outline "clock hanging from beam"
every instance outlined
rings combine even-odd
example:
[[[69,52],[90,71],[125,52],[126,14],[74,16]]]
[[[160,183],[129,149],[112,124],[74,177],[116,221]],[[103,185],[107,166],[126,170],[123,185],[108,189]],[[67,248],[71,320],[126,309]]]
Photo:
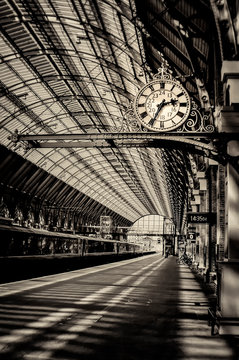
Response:
[[[133,103],[133,110],[137,119],[143,126],[152,131],[163,132],[174,130],[183,124],[189,116],[191,109],[191,102],[189,94],[179,81],[174,78],[164,66],[162,66],[154,77],[154,79],[141,88],[138,94],[137,94]]]

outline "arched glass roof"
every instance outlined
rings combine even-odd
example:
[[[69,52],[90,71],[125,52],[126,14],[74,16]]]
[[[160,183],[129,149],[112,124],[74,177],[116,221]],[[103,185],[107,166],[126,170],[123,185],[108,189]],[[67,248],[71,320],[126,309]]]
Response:
[[[207,10],[210,15],[209,4],[201,0],[195,7],[187,1],[179,1],[175,9],[176,15],[172,13],[167,1],[97,0],[93,1],[69,0],[35,0],[29,1],[13,0],[1,0],[0,47],[1,58],[0,71],[0,143],[80,193],[101,204],[131,223],[148,214],[160,214],[175,221],[180,229],[183,224],[187,204],[188,172],[190,172],[190,161],[187,153],[180,150],[141,148],[86,148],[31,149],[25,153],[24,149],[15,147],[8,138],[16,129],[23,134],[86,134],[112,132],[121,126],[125,113],[141,86],[151,79],[153,74],[160,65],[162,53],[174,68],[174,75],[183,75],[191,73],[192,69],[187,49],[178,32],[179,23],[175,22],[179,17],[183,20],[197,10],[200,14],[192,20],[192,31],[197,32],[194,47],[201,65],[206,71],[209,58],[209,43],[203,34],[209,30],[208,18],[203,19],[203,11]],[[196,82],[190,78],[186,87],[199,103]]]

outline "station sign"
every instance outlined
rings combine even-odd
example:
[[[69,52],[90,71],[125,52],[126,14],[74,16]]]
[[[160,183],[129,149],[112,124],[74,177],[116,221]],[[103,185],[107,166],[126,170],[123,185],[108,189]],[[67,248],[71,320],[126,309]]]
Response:
[[[195,213],[189,212],[187,214],[187,222],[190,223],[202,223],[207,224],[205,223],[214,224],[216,223],[216,213],[210,212],[199,212]]]
[[[187,239],[193,241],[191,240],[196,240],[196,233],[194,232],[190,232],[189,234],[188,232]]]

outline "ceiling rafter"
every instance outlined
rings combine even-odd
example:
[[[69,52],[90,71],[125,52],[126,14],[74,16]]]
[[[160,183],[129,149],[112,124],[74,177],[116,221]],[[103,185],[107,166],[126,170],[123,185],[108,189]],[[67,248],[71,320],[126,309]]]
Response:
[[[101,68],[105,78],[107,79],[106,84],[107,84],[107,88],[111,89],[114,99],[116,103],[118,102],[115,95],[113,86],[112,85],[113,81],[112,83],[110,82],[109,81],[108,77],[104,68],[103,60],[103,56],[102,54],[100,58],[91,39],[88,37],[89,40],[91,44],[91,46],[98,61],[100,61]],[[77,12],[77,13],[80,19],[80,15],[76,7],[74,7]],[[125,87],[124,89],[124,93],[127,93],[127,89]],[[92,80],[92,83],[94,83],[94,79],[90,79]],[[97,43],[97,38],[95,40]],[[100,49],[100,46],[97,47]],[[72,3],[74,4],[73,0]],[[100,94],[99,96],[101,97]],[[86,14],[85,15],[86,17]],[[123,84],[123,81],[122,82]],[[110,116],[110,113],[109,114]]]
[[[51,47],[53,51],[53,55],[56,55],[58,60],[61,64],[62,65],[64,70],[68,73],[69,77],[72,78],[72,74],[69,69],[69,68],[62,57],[60,55],[57,48],[51,38],[49,32],[45,31],[44,27],[39,25],[37,21],[37,17],[35,12],[31,11],[31,9],[28,5],[28,4],[24,2],[24,5],[29,14],[33,21],[33,24],[37,27],[39,32],[47,42],[47,43],[52,45],[49,47]],[[44,50],[44,45],[33,31],[31,26],[29,22],[25,22],[24,24],[27,29],[38,45],[40,49]],[[61,70],[57,67],[56,63],[52,58],[50,54],[46,52],[45,56],[46,55],[51,64],[55,69],[58,75],[62,76]],[[74,96],[74,91],[70,85],[68,81],[63,78],[63,80],[70,91]],[[50,30],[50,24],[48,24],[48,31]],[[84,94],[82,91],[82,96],[84,96]],[[91,107],[90,103],[87,104]],[[86,96],[84,99],[87,100]],[[52,29],[50,31],[54,32]],[[95,122],[91,119],[93,123]],[[93,107],[92,110],[94,111]]]
[[[21,50],[15,43],[14,46],[19,54],[21,54],[21,56],[27,64],[33,71],[36,75],[37,78],[41,80],[41,83],[45,85],[48,90],[52,93],[54,98],[58,100],[61,104],[62,107],[71,115],[63,102],[60,102],[60,98],[57,96],[49,85],[47,81],[45,81],[44,77],[38,72],[36,68],[34,68],[28,58],[24,57],[24,53]],[[9,38],[8,34],[5,31],[1,26],[1,23],[0,25],[0,29],[4,34],[6,38]],[[28,112],[25,106],[25,104],[20,104],[20,108],[21,106],[25,111],[26,114],[28,114]],[[16,96],[13,102],[15,103],[13,104],[18,104],[19,99]],[[77,125],[79,125],[79,128],[82,128],[81,127],[77,120],[73,117]],[[38,122],[38,118],[33,112],[33,118],[37,120]],[[13,94],[9,95],[11,100],[14,98]],[[11,39],[8,39],[10,43],[12,42]],[[43,125],[44,130],[46,130],[44,127]],[[85,130],[83,129],[82,129],[83,131]]]
[[[201,2],[190,2],[186,0],[156,2],[155,0],[143,1],[126,1],[94,0],[90,2],[71,0],[63,2],[52,0],[37,1],[11,0],[2,0],[5,21],[1,22],[2,36],[0,40],[4,73],[1,79],[3,85],[0,98],[2,115],[0,124],[2,131],[0,138],[3,145],[13,149],[13,145],[6,139],[17,127],[22,133],[53,135],[66,134],[96,134],[103,135],[106,131],[111,132],[122,124],[125,111],[137,92],[152,76],[164,58],[168,61],[175,76],[192,75],[191,64],[187,60],[187,53],[177,31],[175,17],[195,39],[191,45],[199,65],[207,72],[209,39],[203,34],[208,25],[196,15],[201,13]],[[22,170],[22,180],[15,179],[13,183],[28,191],[32,201],[38,196],[45,206],[66,206],[77,214],[81,213],[89,222],[99,221],[98,213],[105,211],[123,223],[133,221],[142,216],[159,211],[165,216],[172,218],[180,225],[185,217],[186,202],[190,172],[188,168],[187,152],[193,150],[187,146],[169,146],[167,141],[155,143],[161,149],[147,148],[117,148],[117,141],[111,141],[108,148],[98,147],[54,150],[44,149],[33,149],[26,154],[19,148],[14,150],[38,166],[38,170],[26,172]],[[185,85],[193,98],[198,102],[197,89],[194,77],[189,77]]]

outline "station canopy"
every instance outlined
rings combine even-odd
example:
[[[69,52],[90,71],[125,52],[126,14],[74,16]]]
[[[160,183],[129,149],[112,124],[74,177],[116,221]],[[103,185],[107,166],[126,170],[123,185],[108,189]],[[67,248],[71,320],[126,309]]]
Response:
[[[193,178],[192,165],[200,166],[200,161],[183,148],[138,148],[128,147],[36,148],[25,151],[23,144],[13,144],[9,137],[17,129],[19,133],[36,135],[53,134],[90,134],[113,133],[120,131],[128,108],[141,87],[151,79],[163,62],[168,64],[174,76],[182,82],[195,102],[200,105],[197,80],[207,83],[207,91],[211,94],[210,68],[213,64],[213,53],[210,49],[215,40],[214,20],[209,1],[186,1],[82,0],[1,0],[0,45],[1,60],[0,69],[0,144],[35,166],[30,178],[40,185],[44,173],[56,178],[59,185],[73,189],[67,199],[54,197],[55,202],[76,210],[85,204],[85,212],[96,219],[103,213],[112,215],[120,225],[129,225],[145,215],[160,215],[173,220],[179,230],[184,226],[188,202],[188,189]],[[31,188],[30,181],[27,188],[21,177],[21,168],[18,177],[14,179],[14,186],[22,191],[29,192]],[[34,197],[46,196],[41,187],[34,186]],[[51,202],[50,180],[44,185],[48,186],[47,199]],[[13,163],[8,162],[3,170],[10,171]]]

